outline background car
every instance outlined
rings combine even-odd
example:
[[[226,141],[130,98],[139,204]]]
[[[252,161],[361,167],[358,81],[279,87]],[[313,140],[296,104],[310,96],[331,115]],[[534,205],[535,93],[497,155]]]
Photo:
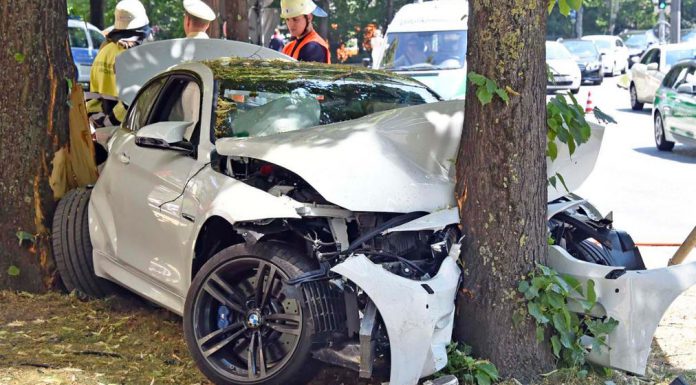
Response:
[[[628,58],[629,54],[628,49],[621,38],[617,36],[605,35],[589,35],[584,37],[581,39],[594,41],[602,56],[602,65],[605,76],[606,75],[612,76],[627,72],[628,68]]]
[[[77,69],[77,74],[78,82],[88,89],[91,67],[101,45],[105,41],[105,37],[97,27],[85,21],[73,19],[69,19],[68,24],[69,40],[72,56]]]
[[[634,57],[640,58],[645,52],[649,48],[656,44],[659,44],[659,39],[657,38],[652,30],[643,30],[639,31],[632,31],[626,32],[620,35],[624,41],[624,43],[628,49],[629,56],[628,63],[630,69],[635,62],[631,59]]]
[[[655,97],[655,93],[662,82],[666,74],[674,64],[681,60],[695,57],[696,53],[696,44],[681,43],[679,44],[670,44],[657,46],[650,49],[641,57],[640,61],[634,64],[631,70],[631,82],[629,86],[630,100],[631,106],[633,110],[641,110],[645,103],[652,103]]]
[[[571,53],[581,72],[581,76],[582,82],[590,82],[597,85],[603,83],[603,73],[602,69],[601,56],[593,41],[577,39],[573,39],[571,40],[564,40],[562,43]]]
[[[681,42],[685,43],[688,42],[696,42],[696,29],[690,29],[682,32]]]
[[[685,144],[696,145],[696,60],[687,60],[674,65],[665,77],[655,96],[653,112],[655,140],[657,149],[661,151],[671,151],[677,141]]]
[[[574,94],[578,93],[581,85],[581,72],[571,54],[561,43],[553,41],[546,41],[546,62],[549,70],[554,79],[549,79],[547,83],[547,92],[551,92],[569,90]]]

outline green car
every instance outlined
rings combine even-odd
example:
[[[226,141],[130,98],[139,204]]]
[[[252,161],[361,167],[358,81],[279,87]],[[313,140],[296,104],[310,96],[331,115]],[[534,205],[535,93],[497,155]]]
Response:
[[[688,60],[677,63],[668,72],[656,93],[653,111],[655,140],[657,149],[661,151],[672,151],[676,141],[685,144],[696,145],[696,60]]]

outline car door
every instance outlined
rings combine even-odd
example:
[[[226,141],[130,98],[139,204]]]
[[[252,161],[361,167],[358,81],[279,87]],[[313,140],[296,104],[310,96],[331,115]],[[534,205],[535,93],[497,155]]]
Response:
[[[615,49],[616,53],[617,67],[623,70],[628,68],[628,49],[625,45],[622,39],[617,37],[615,40]]]
[[[116,157],[116,161],[112,161],[104,168],[110,182],[110,204],[115,216],[115,226],[118,242],[115,258],[138,279],[147,282],[150,290],[165,290],[174,295],[183,296],[189,277],[181,277],[185,259],[190,257],[190,251],[184,247],[193,229],[193,222],[183,217],[181,212],[182,198],[187,181],[207,164],[198,160],[196,154],[188,154],[177,151],[140,146],[136,142],[137,133],[144,128],[156,123],[172,121],[191,121],[185,137],[196,148],[200,133],[201,84],[197,78],[185,73],[176,73],[162,79],[161,89],[148,111],[146,106],[139,111],[141,93],[127,116],[124,129],[129,130],[112,149],[110,157]]]
[[[679,65],[672,68],[665,78],[662,85],[657,91],[655,101],[655,106],[660,108],[659,109],[663,119],[663,126],[664,130],[670,132],[674,131],[676,122],[675,110],[678,94],[677,96],[676,86],[684,78],[687,71],[686,67],[682,65]]]
[[[659,48],[655,48],[650,58],[648,63],[647,63],[645,79],[642,86],[642,93],[639,93],[641,99],[648,103],[653,103],[656,92],[664,78],[664,74],[660,73],[660,66],[662,54],[662,50]]]
[[[676,93],[676,89],[682,85],[696,85],[696,65],[685,66],[683,74],[675,84],[674,88],[676,95],[674,106],[674,123],[675,133],[681,136],[688,138],[692,140],[696,140],[696,95],[685,93]]]
[[[657,49],[649,49],[641,58],[641,60],[632,67],[632,77],[633,83],[636,89],[637,94],[639,101],[645,101],[647,79],[648,73],[647,65],[651,62],[653,57],[656,53]]]

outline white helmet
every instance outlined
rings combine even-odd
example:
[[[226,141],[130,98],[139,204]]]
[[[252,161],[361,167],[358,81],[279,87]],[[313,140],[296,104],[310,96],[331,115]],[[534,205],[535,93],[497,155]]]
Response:
[[[115,6],[114,19],[115,17],[114,29],[119,30],[132,30],[144,27],[149,24],[149,20],[147,16],[145,8],[139,0],[122,0]]]
[[[304,15],[312,14],[319,17],[325,17],[329,15],[326,12],[315,4],[312,0],[281,0],[281,17],[286,19]]]

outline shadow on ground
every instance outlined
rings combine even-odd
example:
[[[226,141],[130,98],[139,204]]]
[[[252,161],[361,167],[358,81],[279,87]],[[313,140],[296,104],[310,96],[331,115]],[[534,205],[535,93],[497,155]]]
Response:
[[[678,162],[688,164],[696,164],[696,146],[686,146],[677,144],[672,151],[660,151],[655,147],[650,147],[634,148],[634,151],[647,155],[659,158]]]

